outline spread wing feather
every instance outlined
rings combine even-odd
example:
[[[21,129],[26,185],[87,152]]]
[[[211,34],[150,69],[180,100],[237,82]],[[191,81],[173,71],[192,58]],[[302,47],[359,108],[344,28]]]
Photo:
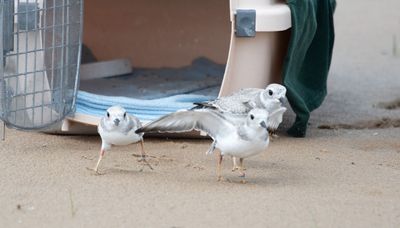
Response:
[[[194,130],[200,130],[205,132],[214,139],[218,136],[222,136],[231,132],[235,130],[233,123],[227,119],[222,115],[219,112],[207,109],[199,109],[197,110],[180,111],[165,116],[153,122],[152,122],[137,130],[136,133],[145,132],[157,132],[161,133],[166,132],[186,132]]]

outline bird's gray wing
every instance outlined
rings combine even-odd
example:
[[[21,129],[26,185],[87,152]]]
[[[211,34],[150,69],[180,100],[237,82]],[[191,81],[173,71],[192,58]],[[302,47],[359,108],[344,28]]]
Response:
[[[248,96],[252,97],[256,95],[257,94],[258,94],[264,90],[265,89],[255,88],[244,88],[230,95],[231,96]]]
[[[226,112],[234,114],[241,114],[245,113],[249,111],[248,109],[247,100],[245,101],[242,100],[237,98],[230,98],[226,97],[228,98],[223,98],[218,100],[214,105],[218,110],[222,112]]]
[[[283,107],[281,107],[269,114],[267,124],[268,129],[272,130],[276,130],[279,126],[283,119],[283,115],[287,108]]]
[[[259,96],[260,92],[264,91],[262,90],[264,89],[252,88],[246,88],[238,91],[228,96],[219,98],[219,99],[215,101],[215,106],[220,110],[224,112],[229,112],[235,114],[245,114],[249,112],[255,105],[255,101]]]
[[[136,116],[130,115],[129,114],[129,118],[134,122],[136,128],[138,128],[142,127],[142,124],[140,120]]]
[[[139,119],[136,117],[131,115],[127,115],[128,121],[128,122],[125,126],[121,128],[121,132],[125,134],[128,134],[130,131],[135,130],[141,127],[141,123]]]
[[[243,102],[243,105],[246,106],[247,110],[247,111],[246,113],[250,111],[252,109],[257,108],[257,105],[255,101],[254,100],[251,100]]]
[[[239,128],[238,130],[238,134],[241,139],[247,141],[251,141],[251,139],[248,135],[245,128],[244,127],[243,123]]]
[[[255,88],[246,88],[238,91],[227,96],[221,97],[214,100],[194,104],[197,105],[194,109],[202,108],[209,109],[214,109],[219,111],[224,112],[235,114],[245,114],[249,112],[255,105],[254,101],[253,103],[254,98],[259,96],[259,93],[263,91],[263,89]]]
[[[205,132],[211,137],[215,140],[218,136],[222,136],[228,134],[236,129],[232,121],[226,118],[219,112],[207,109],[201,109],[199,110],[195,110],[181,111],[170,114],[163,117],[155,121],[148,124],[141,128],[136,131],[137,133],[144,132],[186,132],[194,130],[200,130]]]
[[[103,116],[100,120],[98,127],[98,133],[100,133],[99,131],[100,127],[103,131],[108,131],[109,130],[106,125],[105,123],[105,119]]]

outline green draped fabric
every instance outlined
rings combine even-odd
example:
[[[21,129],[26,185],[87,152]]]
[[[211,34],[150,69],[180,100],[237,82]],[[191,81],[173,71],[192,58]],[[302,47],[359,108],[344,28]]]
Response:
[[[334,31],[333,14],[336,4],[335,0],[286,0],[291,10],[292,22],[291,37],[287,54],[284,62],[283,79],[283,83],[287,88],[287,97],[290,104],[296,115],[296,120],[292,127],[288,130],[288,134],[297,137],[305,137],[307,125],[310,116],[310,112],[319,107],[323,101],[327,93],[327,77],[331,61],[334,38]]]

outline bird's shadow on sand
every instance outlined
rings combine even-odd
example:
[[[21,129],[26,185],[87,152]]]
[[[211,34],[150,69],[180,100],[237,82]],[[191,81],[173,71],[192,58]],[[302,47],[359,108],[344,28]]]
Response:
[[[301,185],[307,182],[308,177],[302,173],[303,167],[291,165],[284,162],[281,163],[277,162],[253,161],[248,162],[250,168],[257,169],[258,172],[262,172],[263,173],[253,177],[249,175],[249,182],[257,183],[257,185],[271,186],[273,185],[278,186],[297,185]]]
[[[241,181],[243,180],[239,175],[238,171],[233,172],[226,168],[224,169],[223,173],[224,181],[218,183],[216,176],[209,176],[205,178],[196,178],[196,180],[189,180],[191,181],[202,182],[207,185],[212,184],[231,185],[256,186],[262,186],[269,187],[273,186],[277,187],[286,186],[301,185],[305,184],[308,178],[304,175],[302,175],[302,167],[297,167],[291,166],[285,163],[268,162],[254,161],[250,161],[244,166],[247,168],[246,173],[246,182],[244,185]]]

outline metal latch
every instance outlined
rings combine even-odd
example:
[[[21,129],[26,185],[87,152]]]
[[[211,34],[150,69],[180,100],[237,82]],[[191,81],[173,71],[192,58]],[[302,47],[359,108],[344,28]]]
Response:
[[[255,30],[256,24],[256,10],[252,9],[237,9],[235,17],[235,33],[237,37],[255,37],[256,33],[256,28]]]

